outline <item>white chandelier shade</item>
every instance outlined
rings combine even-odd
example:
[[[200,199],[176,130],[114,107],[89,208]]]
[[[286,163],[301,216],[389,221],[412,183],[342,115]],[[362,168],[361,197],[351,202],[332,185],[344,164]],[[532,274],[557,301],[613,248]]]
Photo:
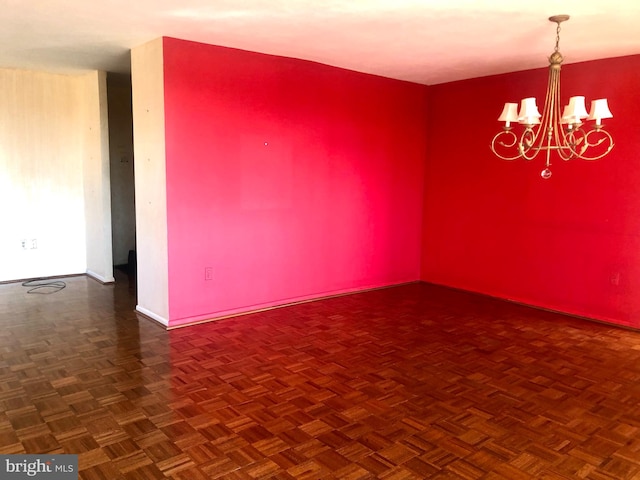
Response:
[[[607,99],[599,99],[592,101],[589,115],[587,120],[595,120],[596,125],[601,125],[601,119],[612,118],[613,116],[609,109]]]
[[[565,161],[572,159],[595,160],[600,159],[610,152],[614,145],[612,136],[603,129],[602,119],[613,118],[606,99],[592,100],[590,111],[585,110],[585,96],[572,96],[560,114],[560,71],[563,58],[558,49],[559,45],[560,23],[569,19],[569,15],[557,15],[548,19],[557,24],[557,32],[555,50],[549,58],[549,78],[543,112],[539,112],[535,97],[521,99],[519,110],[517,103],[506,102],[498,121],[505,122],[502,131],[495,135],[491,144],[491,149],[495,155],[504,160],[514,160],[519,159],[532,160],[545,151],[546,162],[545,168],[541,173],[542,178],[548,179],[551,175],[551,153],[556,152],[556,156]],[[514,132],[512,124],[523,125],[523,130],[519,135]],[[583,127],[585,121],[593,121],[588,130]]]

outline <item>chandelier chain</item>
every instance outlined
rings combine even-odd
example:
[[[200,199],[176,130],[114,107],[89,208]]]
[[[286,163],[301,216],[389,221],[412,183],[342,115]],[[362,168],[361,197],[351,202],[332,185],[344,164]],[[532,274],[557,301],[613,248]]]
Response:
[[[559,52],[559,46],[560,36],[561,26],[560,22],[557,23],[556,38],[555,47],[554,52]]]

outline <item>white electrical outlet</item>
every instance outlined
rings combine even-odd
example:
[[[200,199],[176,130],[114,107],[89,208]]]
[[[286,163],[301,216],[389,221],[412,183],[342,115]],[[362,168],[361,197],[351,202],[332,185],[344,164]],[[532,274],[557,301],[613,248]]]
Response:
[[[21,242],[21,246],[23,250],[27,250],[28,248],[28,241],[26,239],[22,239]]]
[[[205,280],[208,281],[213,280],[213,268],[211,267],[205,267]]]

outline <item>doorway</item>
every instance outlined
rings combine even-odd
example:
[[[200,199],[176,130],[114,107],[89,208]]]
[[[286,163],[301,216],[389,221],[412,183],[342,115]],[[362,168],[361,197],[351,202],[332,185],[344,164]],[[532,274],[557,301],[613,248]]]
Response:
[[[135,274],[136,242],[135,196],[134,175],[133,123],[132,110],[132,92],[130,75],[107,73],[107,84],[109,136],[112,227],[112,244],[114,269],[124,271],[130,275]]]

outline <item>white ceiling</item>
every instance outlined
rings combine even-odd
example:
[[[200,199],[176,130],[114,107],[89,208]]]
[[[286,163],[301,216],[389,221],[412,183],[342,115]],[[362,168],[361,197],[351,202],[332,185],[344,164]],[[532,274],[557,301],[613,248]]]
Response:
[[[310,60],[364,72],[427,84],[431,84],[545,66],[555,43],[555,25],[546,19],[553,14],[570,14],[572,20],[562,25],[560,48],[566,63],[640,53],[640,2],[635,0],[261,0],[0,0],[0,67],[47,70],[70,73],[78,70],[97,69],[113,72],[129,72],[129,49],[161,36],[167,36]]]

